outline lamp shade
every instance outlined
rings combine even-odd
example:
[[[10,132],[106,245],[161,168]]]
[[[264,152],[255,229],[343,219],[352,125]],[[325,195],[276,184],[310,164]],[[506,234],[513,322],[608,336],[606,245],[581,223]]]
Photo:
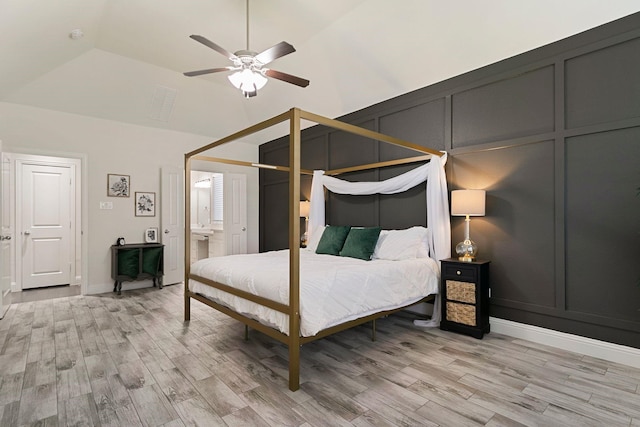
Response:
[[[228,78],[233,85],[237,88],[243,91],[248,92],[253,92],[258,90],[262,88],[267,83],[268,79],[261,74],[245,68],[244,70],[238,71],[233,74],[229,75]]]
[[[308,201],[300,201],[300,217],[302,217],[306,218],[309,216],[310,208],[310,202]]]
[[[485,216],[485,190],[455,190],[451,192],[451,215],[456,216]]]

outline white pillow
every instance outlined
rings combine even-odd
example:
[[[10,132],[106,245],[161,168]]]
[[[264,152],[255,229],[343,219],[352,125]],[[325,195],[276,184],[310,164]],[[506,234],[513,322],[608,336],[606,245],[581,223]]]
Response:
[[[382,230],[379,237],[372,259],[397,260],[411,259],[429,257],[428,242],[428,229],[420,226],[415,226],[408,229],[400,230]]]
[[[325,228],[324,226],[317,226],[311,234],[311,236],[307,243],[306,249],[312,251],[314,254],[316,250]]]

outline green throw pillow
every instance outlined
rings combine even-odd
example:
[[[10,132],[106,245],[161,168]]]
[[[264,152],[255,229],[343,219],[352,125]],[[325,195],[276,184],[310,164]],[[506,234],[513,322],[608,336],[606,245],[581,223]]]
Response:
[[[374,251],[380,234],[381,228],[379,227],[373,227],[369,228],[351,228],[342,249],[338,255],[342,256],[362,259],[365,260],[371,260]]]
[[[350,229],[350,226],[326,226],[317,247],[316,252],[318,254],[323,254],[338,255],[344,244]]]
[[[155,248],[143,248],[143,259],[142,272],[150,274],[156,276],[160,274],[161,268],[161,264],[163,249],[164,248],[160,247]]]
[[[122,249],[118,251],[118,275],[122,275],[127,276],[133,279],[137,278],[139,271],[139,249]]]

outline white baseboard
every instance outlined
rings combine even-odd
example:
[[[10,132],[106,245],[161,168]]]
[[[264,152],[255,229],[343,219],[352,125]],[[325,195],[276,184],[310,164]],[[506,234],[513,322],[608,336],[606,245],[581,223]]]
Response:
[[[606,342],[543,328],[502,319],[490,317],[491,332],[502,334],[562,349],[634,367],[635,368],[640,368],[640,349]]]

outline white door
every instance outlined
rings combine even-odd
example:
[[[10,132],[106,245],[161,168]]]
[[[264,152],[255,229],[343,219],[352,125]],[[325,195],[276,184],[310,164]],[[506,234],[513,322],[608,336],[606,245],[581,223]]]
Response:
[[[162,242],[165,246],[164,251],[164,271],[163,284],[172,284],[182,282],[184,278],[184,183],[184,171],[176,168],[168,167],[163,167],[161,177],[161,238]]]
[[[20,219],[22,263],[22,289],[68,284],[71,282],[71,259],[70,255],[72,242],[71,196],[72,176],[70,167],[33,164],[23,164],[21,168],[21,182]]]
[[[246,175],[242,174],[224,173],[224,230],[226,241],[226,255],[239,254],[243,254],[247,252],[247,205],[246,182]]]
[[[0,187],[0,201],[2,205],[0,208],[0,319],[3,318],[10,304],[11,270],[11,247],[12,231],[10,227],[10,205],[9,182],[10,165],[9,159],[5,159],[2,155],[1,144],[0,140],[0,156],[1,160]]]

